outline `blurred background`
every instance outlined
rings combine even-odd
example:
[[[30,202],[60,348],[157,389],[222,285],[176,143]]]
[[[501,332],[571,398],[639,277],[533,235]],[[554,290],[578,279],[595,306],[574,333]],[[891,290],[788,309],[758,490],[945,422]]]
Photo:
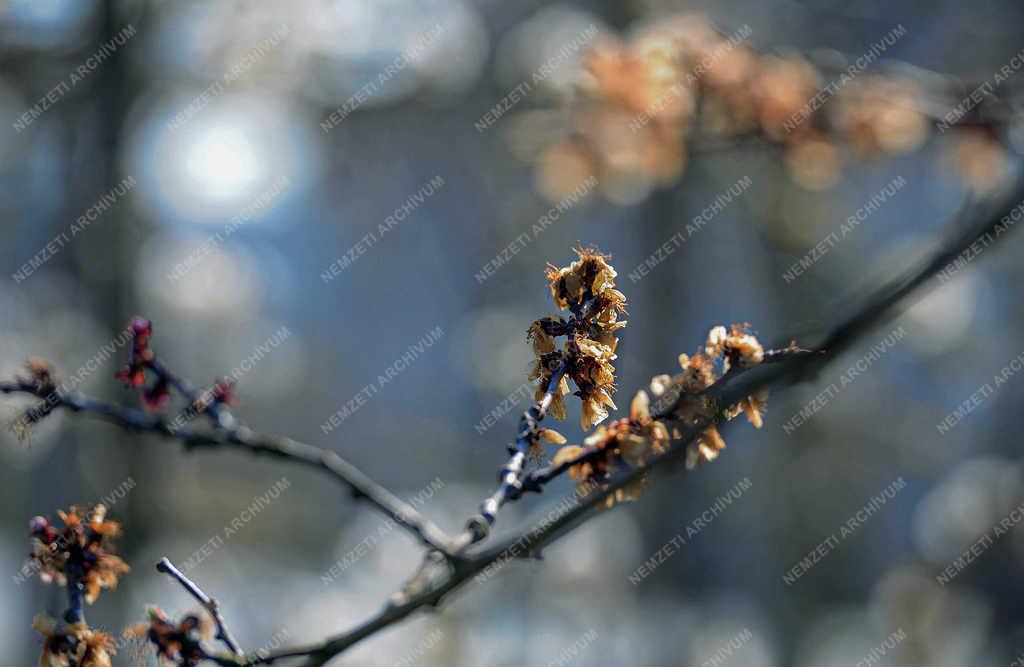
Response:
[[[133,0],[0,0],[0,313],[0,376],[11,377],[31,354],[48,357],[82,391],[135,406],[139,399],[113,378],[128,354],[120,333],[135,313],[154,321],[154,349],[176,371],[204,386],[238,368],[239,416],[256,429],[285,434],[338,452],[455,532],[491,487],[530,391],[523,389],[532,357],[524,329],[553,309],[542,273],[547,262],[566,265],[577,242],[611,252],[630,311],[617,363],[620,407],[656,373],[675,372],[678,353],[695,351],[712,325],[749,321],[766,343],[819,334],[867,287],[930,251],[978,180],[993,187],[1020,131],[1008,124],[1006,156],[982,152],[967,179],[954,131],[896,124],[914,150],[844,156],[836,173],[833,152],[801,171],[768,140],[735,141],[682,157],[650,179],[608,157],[597,189],[585,187],[567,204],[584,153],[558,152],[577,105],[584,52],[689,12],[703,13],[726,36],[748,25],[745,46],[763,53],[863,54],[898,25],[906,29],[883,56],[967,80],[985,81],[1020,53],[1024,8],[1015,2],[610,2],[312,0],[272,3]],[[817,380],[771,397],[762,431],[741,423],[724,431],[729,447],[716,462],[654,486],[639,500],[603,514],[549,548],[542,563],[514,563],[485,585],[470,584],[438,614],[421,615],[372,638],[330,664],[394,665],[414,654],[419,665],[997,665],[1024,655],[1024,532],[1013,527],[944,586],[935,577],[1024,500],[1015,412],[1024,394],[1019,375],[996,387],[993,378],[1024,352],[1024,312],[1019,306],[1022,238],[1009,237],[855,346]],[[40,641],[29,626],[34,613],[64,609],[61,589],[17,576],[28,552],[28,518],[115,495],[109,514],[125,526],[120,550],[134,570],[87,611],[91,625],[110,631],[144,620],[147,603],[182,613],[192,601],[151,566],[166,554],[218,599],[245,649],[314,640],[347,629],[376,610],[418,563],[419,546],[321,475],[231,452],[186,452],[176,444],[56,412],[34,428],[26,443],[3,431],[0,632],[8,664],[35,664]],[[572,489],[565,481],[502,512],[500,534],[530,526]],[[888,185],[891,196],[796,277],[783,275]],[[907,334],[847,385],[840,376],[898,326]],[[691,235],[685,226],[745,176],[750,185]],[[901,489],[848,536],[839,529],[894,482]],[[742,481],[745,491],[694,536],[686,528]],[[782,427],[832,382],[840,391],[797,429]],[[686,542],[639,582],[634,572],[679,533]],[[948,429],[937,426],[987,382],[988,398]],[[783,577],[835,533],[826,557],[788,584]],[[560,430],[578,443],[578,400]],[[681,233],[673,253],[649,264],[655,250]],[[29,403],[6,397],[5,422]],[[359,395],[358,408],[328,422]],[[131,665],[131,647],[114,660]],[[361,543],[363,554],[338,566]]]

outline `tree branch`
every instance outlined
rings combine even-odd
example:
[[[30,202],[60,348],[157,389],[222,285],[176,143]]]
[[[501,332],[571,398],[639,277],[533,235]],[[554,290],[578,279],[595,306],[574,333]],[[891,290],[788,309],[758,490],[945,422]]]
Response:
[[[544,418],[558,390],[562,379],[568,371],[568,359],[564,351],[559,358],[559,363],[553,370],[541,399],[524,412],[520,419],[516,442],[510,448],[511,456],[499,473],[499,488],[481,503],[479,513],[468,520],[464,531],[452,541],[452,550],[456,555],[473,544],[485,539],[496,520],[498,512],[508,502],[521,496],[526,461],[531,447],[536,444],[538,437],[538,425]],[[592,298],[573,311],[573,315],[567,323],[564,334],[571,340],[575,332],[587,326],[587,320],[593,313],[598,298]]]
[[[203,431],[190,428],[173,429],[162,417],[136,409],[119,406],[95,399],[76,392],[66,394],[56,391],[42,391],[36,383],[26,379],[18,379],[13,381],[0,381],[0,393],[11,394],[21,393],[36,396],[52,409],[63,408],[76,412],[91,415],[132,430],[156,434],[183,442],[187,448],[232,446],[258,454],[281,458],[325,471],[340,483],[351,489],[355,498],[364,499],[414,535],[427,547],[449,554],[447,535],[432,522],[424,517],[413,507],[371,479],[356,467],[332,451],[320,448],[285,437],[258,433],[241,424],[230,430]]]
[[[228,628],[216,600],[208,596],[202,589],[176,568],[168,558],[164,557],[156,565],[157,570],[168,575],[178,582],[191,596],[195,598],[213,619],[217,628],[217,638],[223,642],[236,656],[244,656],[244,653]]]

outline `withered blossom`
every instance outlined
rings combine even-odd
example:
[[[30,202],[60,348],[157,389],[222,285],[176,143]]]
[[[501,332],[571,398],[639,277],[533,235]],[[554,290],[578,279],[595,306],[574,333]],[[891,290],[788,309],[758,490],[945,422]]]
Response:
[[[901,154],[918,149],[928,138],[930,124],[923,110],[931,101],[915,80],[899,72],[851,77],[845,70],[819,65],[799,53],[761,54],[743,43],[742,31],[728,37],[702,16],[690,13],[663,17],[629,38],[607,37],[594,43],[584,55],[574,92],[565,108],[569,121],[536,157],[539,190],[553,201],[561,199],[587,178],[595,175],[607,200],[629,205],[680,180],[693,148],[750,136],[780,147],[785,168],[798,185],[815,191],[835,185],[846,159]],[[973,187],[996,181],[1000,169],[982,170],[974,165],[991,157],[990,165],[998,166],[994,154],[975,142],[971,158],[958,158],[962,178]]]
[[[583,446],[567,445],[559,449],[552,460],[553,466],[580,460],[569,467],[569,476],[576,480],[581,488],[606,481],[609,475],[622,464],[632,467],[643,465],[650,455],[666,452],[670,439],[669,431],[663,422],[652,419],[650,412],[650,400],[646,392],[640,390],[631,402],[630,416],[600,426],[584,440]],[[638,497],[646,486],[646,479],[640,479],[637,483],[624,487],[608,498],[606,506],[610,507],[617,501],[630,500]]]
[[[712,327],[702,348],[695,355],[679,354],[681,372],[674,377],[665,374],[653,377],[648,391],[639,391],[631,401],[629,417],[601,425],[579,445],[567,444],[563,435],[545,428],[538,431],[529,453],[535,459],[540,457],[541,442],[562,444],[551,462],[554,466],[569,464],[569,475],[581,485],[604,483],[619,466],[642,466],[649,456],[664,453],[673,437],[681,437],[680,427],[699,426],[702,431],[687,453],[687,465],[692,468],[699,460],[712,461],[726,445],[716,427],[720,416],[728,420],[742,413],[759,429],[768,393],[760,392],[724,409],[708,390],[725,374],[757,366],[765,360],[765,350],[747,324]],[[560,420],[566,417],[564,397],[569,391],[567,377],[577,388],[576,395],[582,399],[581,426],[584,432],[608,419],[608,408],[617,409],[612,397],[615,387],[616,332],[627,324],[617,318],[625,306],[625,296],[615,288],[615,271],[607,261],[608,257],[594,250],[576,249],[578,260],[565,267],[548,266],[547,275],[553,301],[558,308],[571,311],[572,319],[546,317],[534,321],[526,332],[536,357],[529,379],[537,380],[536,399],[541,401],[559,369],[564,369],[552,394],[550,413]],[[608,504],[633,497],[643,489],[645,479],[611,496]],[[651,412],[651,395],[672,406],[656,419]],[[564,334],[568,338],[560,351],[555,340]]]
[[[682,426],[697,426],[710,421],[687,453],[687,467],[692,468],[700,461],[713,461],[725,444],[717,428],[719,411],[727,421],[742,413],[758,429],[763,423],[762,416],[767,400],[767,390],[763,390],[723,409],[706,391],[732,369],[747,369],[761,364],[765,356],[764,347],[746,325],[734,325],[728,329],[720,325],[712,328],[702,349],[692,356],[685,354],[678,355],[682,372],[673,378],[665,375],[653,378],[650,386],[653,394],[660,398],[674,387],[679,393],[673,416]]]
[[[201,644],[204,639],[208,639],[211,633],[212,625],[208,619],[196,614],[187,614],[178,621],[173,621],[160,607],[150,606],[147,610],[149,622],[145,624],[139,624],[126,629],[124,633],[127,637],[146,640],[151,644],[160,664],[184,667],[193,667],[200,664],[208,657]]]
[[[611,362],[615,359],[618,340],[614,333],[626,326],[626,322],[617,320],[625,305],[625,296],[615,288],[616,271],[607,261],[609,257],[591,249],[576,248],[578,259],[565,267],[549,266],[546,273],[552,298],[557,308],[571,311],[572,320],[548,317],[537,320],[529,328],[527,334],[537,358],[530,374],[530,380],[539,380],[535,394],[538,401],[546,392],[556,370],[564,363],[566,371],[560,379],[550,407],[551,414],[558,420],[566,419],[567,414],[564,397],[569,392],[567,377],[577,388],[576,394],[582,401],[581,428],[585,431],[608,417],[607,407],[614,408],[615,370]],[[562,350],[557,349],[555,339],[563,334],[568,338]]]
[[[112,552],[111,539],[120,534],[120,524],[106,519],[106,508],[99,504],[90,512],[81,507],[73,506],[66,512],[57,511],[63,525],[60,529],[44,517],[36,516],[30,523],[30,535],[33,545],[31,556],[39,568],[39,576],[41,581],[67,585],[69,575],[77,577],[83,588],[85,601],[91,604],[97,599],[101,590],[114,588],[118,582],[118,578],[130,570],[127,564]]]
[[[26,363],[26,369],[29,374],[29,379],[34,382],[39,393],[48,393],[55,390],[61,383],[61,379],[54,364],[50,360],[37,356],[33,356],[28,359]]]
[[[39,614],[33,619],[32,627],[39,634],[44,637],[41,656],[38,663],[39,667],[111,667],[111,655],[117,653],[108,634],[91,629],[83,622],[60,625],[56,619],[44,614]]]

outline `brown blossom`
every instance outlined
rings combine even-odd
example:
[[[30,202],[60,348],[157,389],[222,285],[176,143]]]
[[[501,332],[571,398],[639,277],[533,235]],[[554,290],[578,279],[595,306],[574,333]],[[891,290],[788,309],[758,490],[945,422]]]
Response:
[[[68,576],[80,576],[80,582],[85,590],[85,601],[91,604],[96,600],[101,590],[115,588],[120,576],[131,569],[117,556],[112,553],[111,539],[120,534],[120,524],[106,519],[106,507],[98,505],[90,512],[81,507],[73,506],[66,512],[57,511],[64,527],[59,528],[43,517],[35,517],[30,523],[30,535],[33,544],[32,559],[38,565],[41,581],[67,585]]]
[[[928,136],[928,125],[925,118],[917,108],[917,101],[924,97],[912,82],[897,78],[885,78],[881,76],[868,76],[852,81],[839,94],[837,111],[835,115],[836,123],[846,142],[854,151],[862,155],[897,154],[910,152],[920,147]]]
[[[59,626],[57,620],[45,614],[35,616],[32,625],[33,629],[44,637],[39,667],[111,667],[111,655],[116,653],[108,634],[90,629],[85,623],[80,622]]]
[[[178,621],[173,620],[159,607],[151,606],[147,609],[149,620],[148,624],[138,624],[127,629],[124,634],[129,637],[149,640],[161,665],[173,665],[181,667],[195,667],[208,657],[201,644],[202,640],[208,638],[211,632],[211,622],[196,614],[187,614]]]
[[[572,320],[548,317],[535,321],[529,328],[527,334],[537,358],[529,379],[539,379],[536,391],[537,400],[541,399],[549,385],[555,370],[565,364],[566,372],[560,381],[550,408],[552,415],[564,420],[566,413],[563,396],[569,392],[566,376],[577,386],[576,394],[582,400],[581,427],[584,431],[608,417],[607,407],[614,408],[615,369],[611,362],[615,360],[618,341],[615,333],[627,325],[617,317],[625,310],[625,296],[615,288],[616,271],[608,262],[609,257],[591,249],[576,248],[578,259],[565,267],[549,266],[546,273],[552,298],[557,307],[571,312]],[[564,335],[568,337],[563,350],[556,350],[555,338]]]
[[[552,460],[553,466],[575,461],[569,468],[570,478],[576,479],[580,487],[587,487],[607,481],[608,477],[621,466],[637,467],[644,464],[649,456],[665,452],[671,439],[664,422],[653,420],[650,414],[650,400],[645,391],[639,391],[632,401],[629,418],[616,420],[600,426],[584,440],[583,446],[567,445],[559,449]],[[619,490],[607,500],[607,507],[619,501],[637,498],[646,486],[646,480],[642,479],[637,483]]]
[[[747,324],[726,327],[719,325],[710,330],[703,348],[692,356],[685,354],[678,356],[682,372],[674,377],[663,375],[652,378],[650,388],[653,395],[661,401],[678,396],[672,416],[681,426],[703,427],[701,434],[687,452],[687,467],[692,468],[700,461],[712,461],[725,446],[725,442],[718,431],[719,412],[727,421],[743,413],[756,428],[761,428],[767,397],[767,389],[745,398],[735,405],[723,407],[707,391],[730,370],[751,368],[763,362],[765,354],[764,348]]]
[[[623,205],[638,202],[655,190],[679,182],[693,150],[741,138],[756,138],[780,147],[786,169],[798,185],[816,191],[836,184],[847,155],[862,157],[900,154],[918,149],[929,136],[929,122],[921,109],[932,105],[931,94],[904,74],[866,74],[855,77],[843,69],[820,65],[797,53],[759,53],[745,44],[742,30],[728,37],[698,14],[666,15],[623,38],[607,37],[594,43],[584,54],[574,93],[557,115],[569,118],[556,124],[561,135],[548,136],[536,162],[539,191],[552,200],[560,199],[587,178],[595,177],[606,200]],[[975,188],[975,177],[990,185],[996,180],[977,163],[995,164],[998,155],[977,144],[968,147],[962,176]]]
[[[37,392],[45,394],[56,390],[61,383],[61,379],[54,364],[49,360],[42,357],[34,356],[28,359],[26,363],[26,369],[29,374],[29,378],[36,386]]]

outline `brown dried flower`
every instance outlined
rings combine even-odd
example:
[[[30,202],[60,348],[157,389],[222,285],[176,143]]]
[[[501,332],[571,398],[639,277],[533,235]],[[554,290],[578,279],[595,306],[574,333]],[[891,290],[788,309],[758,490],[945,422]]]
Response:
[[[559,200],[588,177],[595,176],[607,200],[624,205],[639,202],[657,188],[675,184],[684,172],[694,146],[721,144],[723,139],[754,137],[781,147],[786,168],[798,185],[815,191],[833,186],[838,180],[846,154],[863,157],[904,153],[918,149],[929,136],[929,122],[922,110],[931,102],[916,80],[902,74],[868,74],[857,77],[838,67],[832,71],[795,52],[778,55],[757,53],[743,42],[749,34],[741,29],[728,37],[700,15],[665,15],[627,38],[606,38],[594,43],[583,57],[575,93],[558,116],[567,115],[559,136],[550,137],[536,159],[539,191],[552,200]],[[970,163],[962,174],[974,188],[974,175],[990,185],[996,178]],[[995,161],[998,156],[976,144],[966,161]]]
[[[116,653],[108,634],[90,629],[84,622],[68,624],[59,627],[56,619],[44,614],[39,614],[34,618],[32,626],[35,631],[44,637],[39,667],[111,667],[111,655]]]
[[[196,614],[185,615],[180,621],[174,621],[158,606],[150,606],[147,610],[150,621],[146,624],[138,624],[127,629],[124,634],[128,637],[149,640],[160,664],[173,665],[181,667],[195,667],[208,657],[201,645],[202,640],[207,639],[211,632],[211,624],[209,620]]]
[[[625,309],[625,296],[615,288],[616,271],[608,262],[609,257],[591,249],[576,248],[578,259],[565,267],[549,266],[546,273],[553,300],[558,308],[571,311],[572,321],[549,317],[536,320],[529,328],[527,334],[537,358],[529,378],[539,380],[535,396],[539,401],[548,388],[555,370],[564,363],[568,371],[561,378],[550,408],[552,415],[561,420],[567,416],[563,396],[569,392],[566,376],[572,380],[582,401],[581,428],[585,431],[608,417],[607,407],[616,408],[613,399],[615,372],[612,362],[615,358],[618,341],[615,333],[627,325],[617,317]],[[569,336],[563,350],[556,350],[555,338],[564,335]]]
[[[631,403],[629,418],[616,420],[600,426],[584,440],[584,446],[567,445],[559,449],[551,463],[555,465],[580,460],[569,468],[570,477],[577,480],[581,488],[606,481],[609,475],[622,464],[632,467],[643,465],[650,455],[664,453],[671,438],[664,422],[653,420],[650,414],[650,400],[645,391],[639,391]],[[619,490],[606,501],[609,507],[617,501],[631,500],[639,496],[646,485],[646,480],[642,479],[637,483]]]
[[[1010,162],[1008,153],[991,131],[986,129],[973,128],[963,131],[962,135],[958,137],[951,151],[952,159],[958,172],[965,183],[975,191],[986,192],[1002,183],[1007,173]]]
[[[654,397],[663,400],[678,397],[672,417],[684,426],[699,426],[710,421],[687,454],[687,467],[692,468],[700,461],[710,461],[717,457],[719,451],[726,446],[717,428],[720,410],[727,421],[743,413],[756,428],[760,428],[763,422],[762,418],[767,399],[767,390],[745,398],[735,405],[721,409],[716,400],[706,391],[731,369],[746,369],[762,363],[765,356],[764,348],[746,324],[734,325],[728,329],[720,325],[712,328],[702,349],[692,356],[681,353],[679,360],[682,372],[674,377],[663,375],[652,378],[650,389]]]
[[[127,573],[131,568],[120,558],[113,554],[110,539],[120,534],[120,526],[117,522],[106,520],[106,507],[98,505],[90,512],[81,507],[73,506],[66,512],[57,510],[64,527],[59,529],[42,516],[36,517],[30,522],[30,534],[33,544],[32,558],[39,570],[40,579],[45,582],[55,582],[65,586],[69,576],[78,576],[85,591],[85,601],[91,604],[96,600],[101,590],[115,587],[120,575]]]

